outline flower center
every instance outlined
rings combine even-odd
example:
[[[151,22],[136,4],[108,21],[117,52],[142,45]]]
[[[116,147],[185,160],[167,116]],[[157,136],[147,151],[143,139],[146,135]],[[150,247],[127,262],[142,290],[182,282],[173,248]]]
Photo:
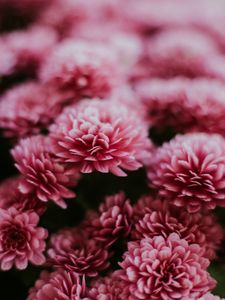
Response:
[[[20,250],[24,248],[26,244],[27,238],[27,236],[23,229],[19,226],[13,225],[9,226],[8,226],[3,229],[2,242],[3,247],[4,251],[6,251],[11,249],[15,250],[14,249]]]

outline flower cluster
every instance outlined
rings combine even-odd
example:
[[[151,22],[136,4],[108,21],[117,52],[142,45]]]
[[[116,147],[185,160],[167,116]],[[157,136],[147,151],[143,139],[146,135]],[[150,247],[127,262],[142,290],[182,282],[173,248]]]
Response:
[[[2,152],[0,180],[0,270],[5,271],[29,290],[24,291],[22,298],[29,300],[220,300],[225,295],[222,276],[225,265],[224,255],[225,235],[224,224],[225,188],[225,66],[224,1],[200,0],[181,1],[177,0],[94,0],[90,1],[78,0],[9,0],[0,2],[0,139]],[[27,281],[36,265],[41,270],[32,288]],[[4,294],[4,284],[0,295],[5,299],[16,299],[18,295]],[[24,276],[10,269],[23,270]]]

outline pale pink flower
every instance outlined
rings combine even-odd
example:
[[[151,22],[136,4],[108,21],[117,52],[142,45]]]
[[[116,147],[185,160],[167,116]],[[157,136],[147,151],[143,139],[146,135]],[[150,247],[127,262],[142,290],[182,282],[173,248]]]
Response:
[[[16,62],[16,58],[14,54],[10,48],[7,44],[4,38],[0,38],[0,77],[10,75],[13,71],[14,66]]]
[[[197,300],[224,300],[218,296],[216,296],[210,293],[208,293],[206,294]]]
[[[36,82],[27,82],[14,87],[9,90],[1,97],[0,108],[0,125],[4,132],[5,136],[10,137],[18,137],[27,135],[33,133],[38,133],[42,129],[46,128],[62,110],[63,102],[64,99],[62,95],[57,94]]]
[[[10,208],[7,210],[0,209],[0,262],[2,270],[10,270],[14,264],[18,269],[25,269],[27,266],[29,261],[36,265],[40,265],[45,262],[45,258],[43,252],[45,249],[45,241],[44,241],[47,237],[47,230],[41,227],[37,227],[39,220],[39,216],[34,212],[19,212],[14,208]]]
[[[89,298],[85,297],[86,291],[86,285],[84,279],[81,282],[79,275],[73,272],[68,272],[62,269],[60,269],[51,273],[44,271],[40,274],[40,278],[35,282],[35,286],[29,290],[29,294],[27,300],[51,300],[55,299],[60,300],[89,300]]]
[[[177,206],[187,208],[189,212],[197,212],[202,208],[213,209],[217,206],[225,206],[225,172],[224,168],[225,158],[225,141],[220,135],[201,133],[192,133],[194,134],[179,135],[169,142],[164,144],[155,153],[154,158],[149,160],[148,176],[150,185],[158,190],[159,194],[166,197],[172,203]]]
[[[24,139],[22,139],[19,143],[11,152],[16,163],[17,168],[23,176],[23,180],[19,183],[19,190],[25,194],[34,193],[38,199],[44,202],[51,200],[63,208],[66,208],[66,204],[62,198],[72,198],[76,195],[67,188],[72,184],[71,179],[72,174],[66,171],[62,164],[57,163],[49,149],[50,148],[48,139],[39,135]]]
[[[48,250],[48,254],[50,258],[50,262],[56,267],[64,267],[67,271],[74,272],[81,275],[86,275],[92,277],[97,276],[99,271],[105,270],[109,265],[108,258],[109,260],[109,254],[107,249],[102,244],[97,242],[92,239],[87,239],[85,231],[80,230],[82,228],[76,227],[77,228],[64,229],[55,234],[51,235],[50,249]]]
[[[79,40],[81,41],[66,40],[57,47],[51,56],[49,56],[40,73],[40,77],[43,82],[55,86],[60,90],[66,91],[70,92],[71,96],[80,97],[103,97],[108,96],[116,83],[117,73],[116,55],[114,53],[110,48],[99,43],[90,42]]]
[[[186,211],[182,211],[174,206],[169,205],[167,201],[163,201],[159,199],[153,200],[151,196],[149,197],[145,196],[145,197],[140,198],[134,209],[134,213],[136,213],[136,222],[135,227],[132,231],[132,236],[134,239],[151,238],[155,236],[161,235],[166,238],[172,233],[177,233],[181,238],[186,240],[190,244],[198,244],[204,251],[203,256],[209,259],[215,258],[216,251],[221,246],[221,242],[223,238],[223,228],[218,224],[216,216],[208,212],[190,214]]]
[[[201,248],[196,244],[189,245],[186,240],[182,239],[176,234],[172,234],[166,239],[161,236],[157,236],[153,238],[148,238],[144,239],[139,242],[128,242],[128,250],[124,255],[124,260],[120,264],[125,273],[120,277],[127,282],[132,297],[129,299],[149,299],[153,300],[184,299],[197,299],[215,286],[215,282],[206,270],[210,262],[201,256]]]
[[[91,283],[91,287],[88,293],[90,300],[122,300],[126,299],[128,300],[129,292],[126,282],[120,279],[121,270],[117,270],[105,277],[101,278],[101,277],[95,280]]]
[[[54,152],[61,162],[66,163],[72,168],[76,169],[83,173],[90,173],[96,170],[103,173],[110,172],[117,176],[126,176],[126,174],[122,169],[131,171],[136,170],[142,166],[148,159],[150,155],[152,146],[148,136],[147,127],[134,113],[124,106],[121,105],[119,110],[117,105],[112,102],[102,101],[93,98],[91,101],[87,100],[77,105],[71,107],[62,113],[51,128],[51,137],[54,144]]]

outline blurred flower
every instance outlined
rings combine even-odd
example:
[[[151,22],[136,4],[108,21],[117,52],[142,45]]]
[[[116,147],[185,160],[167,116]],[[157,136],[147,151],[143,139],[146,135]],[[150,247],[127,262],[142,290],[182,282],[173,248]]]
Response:
[[[86,285],[84,279],[81,281],[79,277],[80,276],[73,272],[68,272],[62,269],[56,271],[51,273],[44,271],[40,274],[40,278],[36,282],[34,287],[30,289],[29,294],[27,300],[51,300],[55,299],[60,300],[89,300],[85,297],[86,289]]]
[[[101,44],[82,41],[67,40],[58,46],[43,66],[40,75],[41,80],[46,83],[56,87],[60,90],[67,91],[73,98],[73,96],[79,99],[79,97],[107,97],[110,93],[115,83],[117,75],[117,66],[115,53],[107,47]]]
[[[213,209],[217,206],[225,206],[224,198],[225,196],[225,175],[224,171],[225,155],[225,141],[220,135],[211,135],[204,133],[196,133],[192,134],[180,135],[168,143],[163,144],[156,152],[153,159],[149,162],[148,176],[151,186],[159,190],[159,194],[166,197],[173,204],[180,207],[186,207],[190,213],[198,212],[201,208]]]
[[[166,239],[161,236],[143,239],[139,242],[128,242],[128,250],[124,255],[124,260],[120,264],[125,273],[120,277],[126,281],[133,299],[149,299],[151,296],[151,300],[170,299],[196,299],[211,289],[215,286],[215,282],[209,275],[206,270],[209,264],[208,260],[201,257],[201,250],[199,246],[195,244],[189,245],[184,239],[180,239],[177,234],[172,234]]]
[[[136,170],[142,166],[145,161],[149,158],[152,146],[148,137],[147,129],[144,123],[140,121],[137,115],[128,110],[125,106],[121,106],[119,110],[117,105],[112,102],[106,102],[95,99],[84,101],[76,106],[71,107],[62,113],[51,128],[51,135],[54,146],[54,152],[61,162],[66,164],[72,168],[78,170],[83,173],[90,173],[96,170],[103,173],[110,172],[117,176],[126,176],[126,174],[122,169],[131,171]]]
[[[188,212],[182,211],[178,208],[170,205],[165,201],[159,199],[153,200],[149,197],[148,205],[146,206],[146,197],[144,197],[139,200],[139,204],[134,209],[135,213],[138,209],[138,214],[142,213],[142,215],[136,223],[135,228],[132,232],[133,239],[151,238],[155,236],[162,235],[165,239],[172,233],[177,233],[179,237],[186,240],[190,244],[198,244],[204,251],[204,256],[209,259],[215,258],[215,253],[220,247],[223,236],[223,228],[218,223],[216,218],[212,213],[206,212],[189,214]]]
[[[209,293],[206,294],[197,300],[224,300],[218,296],[214,296],[213,294]]]
[[[29,261],[36,265],[40,265],[45,262],[45,258],[43,252],[45,249],[45,241],[44,241],[47,237],[47,230],[41,227],[37,227],[39,220],[39,216],[34,212],[24,212],[20,213],[14,208],[10,208],[7,210],[0,209],[0,261],[2,270],[8,270],[12,268],[13,264],[19,269],[25,269]]]
[[[102,244],[95,241],[91,239],[86,238],[85,232],[84,232],[78,227],[70,229],[65,229],[60,231],[56,234],[52,235],[51,239],[50,248],[48,251],[48,254],[50,258],[50,262],[56,267],[64,267],[67,271],[74,272],[81,275],[86,275],[92,277],[98,276],[98,272],[107,268],[109,264],[108,260],[109,256],[108,250],[102,246]]]
[[[33,136],[22,140],[20,142],[11,152],[16,162],[16,166],[23,176],[23,180],[19,183],[19,189],[23,194],[35,193],[38,199],[44,202],[51,200],[63,208],[66,208],[66,204],[62,198],[72,198],[76,195],[66,187],[71,184],[70,174],[67,173],[64,167],[55,161],[49,149],[48,139],[42,136]]]

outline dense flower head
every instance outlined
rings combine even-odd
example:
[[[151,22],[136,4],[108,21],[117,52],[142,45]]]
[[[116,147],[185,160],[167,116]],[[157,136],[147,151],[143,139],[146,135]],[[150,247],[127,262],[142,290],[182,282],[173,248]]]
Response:
[[[12,32],[6,35],[6,43],[14,55],[15,59],[14,72],[22,72],[31,75],[35,74],[46,57],[46,53],[50,53],[56,43],[57,39],[56,33],[48,27],[36,25],[25,30],[20,30]]]
[[[29,261],[36,265],[40,265],[45,262],[45,258],[43,252],[45,249],[45,240],[47,237],[47,230],[41,227],[37,227],[39,220],[39,216],[34,212],[19,212],[13,207],[6,210],[0,208],[0,264],[2,270],[10,270],[14,264],[18,269],[25,269],[27,266]]]
[[[131,171],[136,170],[142,166],[150,155],[151,149],[151,144],[148,138],[147,128],[145,124],[138,118],[137,114],[132,113],[129,109],[121,105],[119,111],[117,105],[112,102],[102,101],[95,99],[84,101],[77,105],[71,107],[62,113],[51,128],[51,136],[54,146],[54,152],[62,163],[67,163],[70,167],[78,170],[83,173],[90,173],[96,170],[103,173],[110,172],[117,176],[126,176],[126,174],[122,169]]]
[[[46,206],[44,202],[40,201],[33,193],[29,194],[24,194],[20,192],[19,188],[22,178],[21,176],[17,176],[6,179],[0,183],[0,208],[4,209],[8,209],[12,206],[18,210],[20,212],[28,211],[32,211],[34,210],[38,215],[42,215],[45,211],[46,210]]]
[[[216,218],[212,213],[206,212],[189,214],[187,211],[180,211],[180,209],[168,204],[168,202],[158,199],[152,200],[152,197],[145,196],[138,201],[139,202],[134,210],[134,214],[137,210],[137,215],[138,216],[132,235],[134,239],[151,238],[155,236],[161,235],[166,238],[172,233],[177,233],[181,238],[186,240],[190,244],[198,244],[204,252],[203,255],[210,259],[214,259],[216,250],[220,247],[223,236],[223,228],[218,223]],[[147,204],[147,198],[149,199]],[[142,216],[139,216],[141,212]]]
[[[95,280],[91,283],[91,285],[90,289],[88,293],[90,300],[121,300],[128,299],[129,293],[126,282],[122,280],[121,280],[120,276],[121,274],[121,270],[117,270],[110,274],[105,277],[101,278],[101,277]]]
[[[23,139],[15,147],[11,152],[16,163],[17,168],[23,176],[23,181],[22,179],[19,185],[19,190],[25,194],[34,193],[38,199],[44,202],[51,200],[63,208],[67,207],[63,199],[64,198],[72,198],[76,195],[68,189],[68,186],[72,185],[72,174],[66,171],[64,167],[56,161],[51,153],[48,139],[46,137],[38,135]]]
[[[57,86],[59,90],[67,91],[72,96],[77,98],[82,97],[104,97],[108,96],[116,83],[115,81],[117,77],[117,71],[116,56],[114,52],[107,47],[100,43],[89,42],[80,40],[80,41],[67,40],[58,46],[43,66],[43,67],[40,73],[40,77],[42,81],[51,85]]]
[[[176,234],[172,234],[167,238],[159,236],[143,239],[138,242],[128,242],[128,250],[124,255],[124,260],[120,264],[125,273],[120,277],[126,281],[132,297],[128,299],[149,299],[153,300],[184,299],[196,299],[201,296],[214,287],[215,283],[206,270],[210,262],[201,256],[201,248],[196,244],[188,244],[186,240],[182,239]]]
[[[86,275],[90,277],[94,277],[98,275],[98,271],[99,272],[105,269],[109,266],[108,260],[109,256],[108,250],[100,243],[96,242],[95,240],[86,238],[85,232],[76,227],[77,228],[64,229],[55,234],[52,235],[49,249],[48,254],[50,258],[50,262],[56,267],[64,267],[67,271],[74,272],[81,275]]]
[[[51,273],[44,271],[40,274],[40,278],[35,282],[35,286],[29,290],[29,294],[27,300],[51,300],[55,299],[60,300],[89,300],[85,297],[86,289],[86,285],[84,280],[80,279],[79,275],[73,272],[68,272],[62,269],[57,270]]]
[[[218,80],[208,79],[200,79],[190,80],[182,78],[164,80],[160,79],[145,80],[137,84],[136,91],[141,100],[146,111],[146,118],[151,126],[152,126],[159,132],[163,132],[169,127],[175,132],[183,133],[188,132],[201,131],[215,133],[219,133],[225,136],[224,115],[225,109],[224,84]]]
[[[202,208],[213,209],[217,206],[225,206],[224,198],[225,194],[225,176],[224,172],[225,152],[225,141],[220,135],[201,133],[195,133],[193,134],[179,135],[169,142],[164,144],[156,152],[153,159],[149,162],[148,176],[150,185],[158,190],[159,194],[166,197],[170,202],[177,206],[187,208],[189,212],[197,212]]]
[[[224,300],[218,296],[216,296],[210,293],[208,293],[206,294],[197,300]]]
[[[91,233],[91,237],[103,243],[103,244],[110,245],[114,243],[118,238],[127,238],[131,230],[132,224],[133,209],[131,205],[129,200],[128,200],[123,192],[119,193],[111,196],[106,197],[105,202],[101,204],[99,208],[99,213],[95,217],[91,219],[91,221],[89,225]]]
[[[28,135],[32,133],[38,133],[41,129],[46,128],[51,121],[59,114],[62,109],[63,99],[63,95],[59,95],[49,90],[45,87],[36,82],[32,81],[15,86],[8,91],[1,97],[0,108],[0,125],[4,132],[5,136],[10,137],[19,137]]]

